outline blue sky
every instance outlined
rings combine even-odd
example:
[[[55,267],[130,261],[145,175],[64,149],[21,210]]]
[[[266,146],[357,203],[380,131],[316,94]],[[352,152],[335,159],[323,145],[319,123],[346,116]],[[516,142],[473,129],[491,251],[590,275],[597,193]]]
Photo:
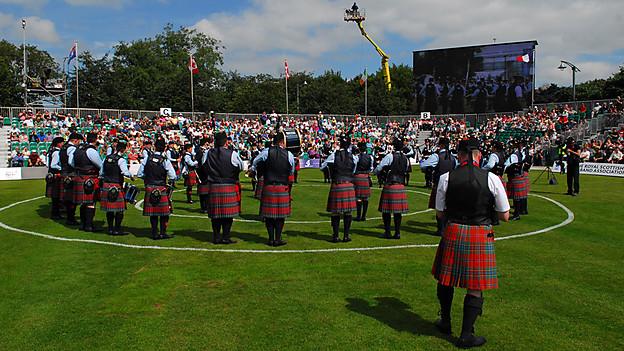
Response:
[[[97,55],[103,55],[117,42],[144,38],[158,33],[166,23],[195,28],[222,41],[226,47],[224,68],[247,74],[258,73],[281,74],[284,57],[288,59],[291,70],[306,70],[317,74],[329,69],[340,71],[347,77],[355,77],[367,67],[370,72],[379,68],[379,58],[368,42],[361,37],[355,25],[341,21],[343,9],[351,5],[350,1],[319,0],[293,1],[263,0],[235,1],[113,0],[0,0],[0,36],[16,43],[21,43],[20,18],[28,17],[28,42],[45,48],[60,61],[68,52],[74,40],[78,40],[81,50],[87,49]],[[391,62],[412,65],[412,50],[489,43],[494,37],[499,42],[522,40],[539,40],[537,83],[554,82],[568,86],[570,73],[556,70],[560,58],[574,62],[583,70],[577,77],[581,81],[611,75],[624,61],[624,42],[621,38],[624,4],[619,0],[590,1],[586,0],[513,1],[509,0],[441,0],[434,2],[423,0],[395,0],[391,1],[363,1],[358,4],[367,10],[368,17],[365,24],[371,35],[391,57]]]

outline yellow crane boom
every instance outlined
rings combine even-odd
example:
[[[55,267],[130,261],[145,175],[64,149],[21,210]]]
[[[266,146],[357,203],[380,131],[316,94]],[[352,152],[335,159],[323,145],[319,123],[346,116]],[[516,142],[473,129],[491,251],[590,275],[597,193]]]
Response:
[[[361,33],[373,46],[377,52],[381,57],[381,62],[382,70],[386,87],[389,92],[392,86],[389,67],[389,61],[390,57],[382,50],[380,46],[376,44],[374,40],[368,35],[363,26],[362,21],[356,21]]]

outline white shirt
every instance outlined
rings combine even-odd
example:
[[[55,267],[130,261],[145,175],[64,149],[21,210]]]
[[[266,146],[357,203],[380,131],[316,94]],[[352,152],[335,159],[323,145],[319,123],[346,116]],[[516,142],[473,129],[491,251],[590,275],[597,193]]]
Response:
[[[492,173],[488,173],[488,187],[494,198],[494,207],[496,212],[504,213],[509,211],[510,207],[505,188],[504,188],[500,178]],[[436,210],[442,212],[446,210],[446,194],[448,186],[449,171],[440,177],[438,184],[436,198]]]

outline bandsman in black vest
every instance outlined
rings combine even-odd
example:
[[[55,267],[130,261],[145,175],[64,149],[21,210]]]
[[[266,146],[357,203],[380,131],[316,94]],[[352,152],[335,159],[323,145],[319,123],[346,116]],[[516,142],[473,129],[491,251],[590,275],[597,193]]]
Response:
[[[409,186],[410,175],[412,172],[411,158],[413,158],[417,155],[414,149],[409,143],[409,142],[406,138],[404,141],[404,145],[403,152],[407,158],[408,160],[408,172],[406,173],[405,180],[405,186]]]
[[[201,146],[198,151],[196,155],[196,159],[198,163],[197,172],[198,181],[197,188],[197,192],[200,202],[200,211],[205,214],[208,213],[208,202],[210,190],[210,185],[207,173],[207,169],[206,162],[208,158],[209,145],[212,141],[210,139],[205,137],[200,140]]]
[[[210,194],[208,198],[208,215],[211,219],[213,234],[213,243],[218,244],[231,244],[236,242],[230,236],[233,218],[240,214],[241,189],[240,190],[239,174],[244,168],[243,163],[238,153],[228,148],[229,141],[225,132],[217,132],[214,137],[214,148],[208,151],[208,154],[205,168],[210,185]]]
[[[251,170],[251,174],[255,177],[257,181],[256,186],[254,193],[254,198],[261,200],[263,190],[264,182],[264,175],[266,167],[265,166],[265,162],[258,162],[255,167]],[[264,149],[260,152],[268,151],[268,149],[271,145],[271,141],[266,141],[264,145]]]
[[[160,138],[155,141],[155,151],[147,158],[142,160],[137,175],[139,178],[143,178],[145,187],[145,194],[143,212],[143,216],[150,216],[151,232],[152,238],[155,240],[172,238],[166,232],[168,227],[169,217],[172,212],[172,204],[170,196],[170,189],[167,185],[167,181],[173,180],[176,176],[175,171],[169,160],[164,155],[166,144],[164,139]],[[160,221],[160,231],[157,230]]]
[[[340,137],[340,149],[330,154],[321,166],[321,170],[329,169],[329,173],[332,181],[330,190],[327,202],[326,211],[331,213],[332,239],[329,241],[336,243],[340,242],[339,237],[340,217],[343,216],[344,226],[344,231],[343,242],[347,242],[351,241],[350,235],[350,229],[352,221],[352,212],[357,209],[353,178],[357,161],[357,156],[354,156],[351,151],[351,141],[349,135],[344,135]]]
[[[370,175],[374,168],[372,156],[367,153],[367,147],[366,142],[359,142],[357,148],[359,152],[353,182],[355,190],[355,195],[357,200],[356,207],[357,213],[355,221],[366,221],[366,217],[371,191],[372,181]]]
[[[99,197],[99,191],[100,185],[99,174],[102,167],[102,161],[99,153],[97,149],[97,135],[94,133],[87,133],[86,143],[81,144],[74,153],[73,158],[73,165],[78,175],[74,178],[73,201],[76,206],[80,206],[80,216],[81,224],[80,229],[84,231],[91,232],[96,231],[93,220],[96,213],[95,204]]]
[[[393,141],[394,151],[385,156],[375,170],[376,175],[386,171],[385,181],[378,209],[382,214],[384,226],[384,233],[382,237],[388,239],[400,239],[400,228],[402,219],[402,215],[408,212],[408,206],[407,197],[405,189],[405,176],[408,172],[409,162],[407,158],[402,151],[404,146],[402,138],[395,137]],[[391,237],[391,221],[393,215],[395,234]]]
[[[153,153],[153,144],[151,139],[145,139],[143,143],[143,149],[141,155],[141,161],[145,160],[143,159],[148,159]]]
[[[176,176],[179,177],[181,172],[180,169],[180,160],[181,156],[179,151],[178,150],[178,145],[175,141],[171,140],[168,142],[168,146],[165,154],[167,158],[171,163],[176,173]],[[172,181],[172,184],[175,188],[175,181],[176,180]]]
[[[459,168],[440,176],[435,204],[437,216],[448,220],[433,263],[432,274],[438,282],[437,295],[441,309],[441,319],[436,322],[437,329],[446,334],[452,334],[451,321],[451,309],[455,287],[467,289],[467,293],[464,299],[462,328],[457,346],[464,348],[476,347],[485,344],[485,338],[474,335],[474,324],[478,316],[482,314],[483,302],[482,291],[497,288],[498,284],[492,220],[494,214],[502,221],[509,221],[509,205],[503,185],[497,176],[478,167],[481,157],[478,140],[474,139],[460,141],[458,148]]]
[[[278,132],[273,139],[273,146],[263,150],[254,160],[252,170],[256,168],[259,164],[264,163],[265,168],[264,177],[264,183],[260,208],[260,216],[263,218],[269,237],[268,246],[281,246],[287,243],[281,238],[286,217],[291,216],[291,199],[289,185],[289,176],[295,172],[295,159],[292,153],[285,149],[285,139],[283,133]]]
[[[187,203],[191,204],[193,203],[192,198],[193,187],[198,183],[197,174],[196,170],[199,163],[196,161],[194,156],[192,152],[193,146],[192,144],[187,144],[184,146],[185,152],[182,163],[182,174],[184,178],[184,186],[186,187],[186,191]]]
[[[528,196],[530,184],[528,176],[528,172],[525,172],[525,164],[528,154],[523,151],[523,142],[518,142],[516,149],[505,162],[505,171],[508,176],[508,182],[507,184],[509,197],[513,200],[514,211],[511,220],[519,220],[521,215],[528,215]]]
[[[64,144],[59,153],[59,155],[61,166],[61,175],[63,183],[61,194],[61,200],[66,210],[67,217],[66,220],[68,225],[79,225],[75,218],[75,210],[76,208],[73,201],[74,183],[74,178],[77,174],[75,169],[73,160],[76,147],[81,143],[83,139],[82,135],[75,133],[71,133],[68,141]]]
[[[449,139],[445,137],[441,137],[438,142],[438,150],[427,159],[421,162],[420,167],[425,170],[432,169],[432,190],[430,195],[428,208],[435,209],[436,196],[437,192],[437,186],[440,176],[456,168],[457,164],[457,159],[451,153],[449,149]],[[444,219],[436,217],[437,225],[437,235],[441,236],[443,232],[445,223]]]
[[[573,137],[569,137],[566,141],[567,161],[567,195],[576,196],[579,194],[580,188],[579,180],[580,178],[580,162],[581,164],[580,146],[575,142]]]
[[[128,143],[124,140],[117,140],[115,147],[115,152],[107,156],[104,161],[100,173],[102,180],[102,184],[100,196],[100,202],[101,210],[105,212],[107,221],[109,235],[122,235],[121,225],[126,207],[125,194],[123,190],[124,177],[134,179],[128,168],[127,162],[124,156]]]
[[[46,177],[46,197],[51,198],[51,219],[57,220],[62,218],[60,214],[61,194],[63,183],[61,173],[60,151],[65,139],[61,137],[57,137],[53,139],[46,161],[48,169],[48,173]]]
[[[492,153],[490,154],[487,163],[481,169],[492,172],[500,178],[503,185],[506,189],[506,185],[503,178],[505,169],[505,162],[506,158],[504,152],[504,147],[503,143],[497,141],[493,143],[492,149]]]

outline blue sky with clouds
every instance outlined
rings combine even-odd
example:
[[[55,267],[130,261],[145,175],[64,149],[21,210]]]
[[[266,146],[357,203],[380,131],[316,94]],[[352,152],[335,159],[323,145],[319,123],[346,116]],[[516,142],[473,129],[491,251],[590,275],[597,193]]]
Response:
[[[329,69],[340,71],[347,77],[357,76],[366,66],[371,71],[379,68],[379,57],[353,24],[342,21],[343,9],[351,5],[351,1],[317,0],[182,1],[166,0],[0,0],[0,36],[18,44],[21,40],[20,18],[28,18],[28,42],[36,44],[49,51],[60,61],[68,52],[74,40],[78,40],[81,50],[87,49],[97,55],[104,55],[115,43],[153,36],[167,23],[195,28],[219,39],[226,48],[224,68],[246,73],[266,73],[277,75],[281,73],[284,57],[288,58],[291,70],[304,70],[316,73]],[[578,76],[580,81],[611,75],[624,61],[624,42],[621,38],[624,4],[621,0],[527,0],[523,1],[501,0],[439,0],[435,2],[424,0],[406,0],[366,1],[358,3],[369,14],[365,24],[370,33],[391,56],[391,62],[412,65],[412,50],[489,43],[494,37],[499,42],[538,39],[537,74],[538,85],[547,82],[569,85],[569,73],[556,70],[560,59],[572,60],[583,70]]]

